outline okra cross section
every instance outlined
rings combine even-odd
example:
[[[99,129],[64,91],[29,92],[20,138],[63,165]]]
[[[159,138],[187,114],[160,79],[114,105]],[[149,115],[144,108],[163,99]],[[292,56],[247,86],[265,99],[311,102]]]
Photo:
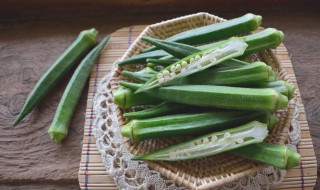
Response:
[[[226,130],[205,135],[189,141],[170,146],[148,154],[133,157],[132,160],[158,160],[175,161],[192,159],[204,157],[213,155],[244,146],[251,144],[258,143],[262,142],[268,135],[267,124],[261,123],[257,121],[253,121],[239,127]]]
[[[204,50],[184,58],[172,64],[165,68],[153,77],[148,81],[140,88],[136,92],[136,93],[140,92],[157,87],[157,86],[161,86],[175,79],[187,76],[200,71],[217,64],[225,60],[243,55],[244,52],[248,45],[245,43],[244,39],[235,37],[230,39],[214,45]]]

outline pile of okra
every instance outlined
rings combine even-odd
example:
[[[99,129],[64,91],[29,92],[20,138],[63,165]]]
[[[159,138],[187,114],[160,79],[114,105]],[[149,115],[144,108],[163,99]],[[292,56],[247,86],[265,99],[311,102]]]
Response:
[[[252,34],[261,24],[263,17],[249,13],[238,18],[193,29],[182,32],[163,40],[142,36],[142,40],[152,45],[139,54],[118,62],[119,66],[123,67],[122,75],[128,77],[132,82],[120,81],[120,86],[113,95],[114,101],[124,112],[123,116],[129,120],[127,124],[121,127],[121,134],[135,142],[139,142],[149,139],[175,137],[191,137],[191,140],[172,145],[147,154],[133,156],[132,160],[154,160],[177,161],[205,157],[226,152],[284,169],[295,167],[300,164],[300,155],[296,152],[284,145],[268,143],[264,142],[269,133],[278,123],[278,118],[274,116],[274,113],[288,106],[288,101],[293,98],[295,89],[292,84],[279,79],[273,69],[265,63],[260,61],[252,61],[251,57],[255,53],[269,49],[273,49],[280,45],[284,37],[283,32],[273,28],[268,28]],[[126,65],[145,64],[144,69],[137,71],[128,71]]]

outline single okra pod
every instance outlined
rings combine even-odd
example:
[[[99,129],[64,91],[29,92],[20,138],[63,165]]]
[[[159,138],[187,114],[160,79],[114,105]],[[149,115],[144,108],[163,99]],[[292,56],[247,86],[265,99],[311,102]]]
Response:
[[[119,107],[123,109],[127,109],[135,106],[144,105],[156,105],[164,101],[160,100],[162,99],[155,98],[147,94],[142,93],[140,94],[134,94],[134,92],[132,90],[119,87],[113,95],[114,99],[114,101]]]
[[[203,85],[184,85],[180,86],[169,86],[152,89],[144,91],[152,96],[168,101],[198,106],[210,107],[214,107],[227,109],[248,110],[252,110],[270,112],[274,112],[280,109],[287,107],[288,103],[288,98],[275,90],[271,88],[251,88],[233,87],[225,86]],[[137,89],[142,85],[132,83],[124,82],[120,82],[120,85],[127,87],[131,89]]]
[[[132,157],[132,160],[158,160],[175,161],[192,159],[210,156],[234,149],[236,149],[248,145],[262,142],[266,138],[268,134],[267,125],[263,123],[257,121],[254,121],[238,127],[218,132],[216,132],[196,138],[192,140],[174,145],[143,155],[136,156]]]
[[[250,32],[256,30],[260,26],[262,18],[260,15],[256,15],[250,13],[224,22],[216,23],[201,27],[182,32],[175,35],[166,39],[166,41],[174,42],[178,42],[191,45],[197,44],[201,44],[224,39]],[[157,49],[153,46],[146,49],[143,52],[151,51]]]
[[[199,72],[214,65],[216,65],[225,60],[242,55],[247,46],[247,44],[240,38],[232,38],[228,40],[217,44],[207,49],[191,55],[167,67],[161,71],[147,82],[140,88],[136,92],[136,93],[140,92],[160,86],[164,85],[176,79],[190,75],[194,73]]]
[[[145,68],[139,71],[134,72],[128,71],[126,70],[122,71],[122,75],[126,76],[134,80],[135,81],[139,82],[143,82],[143,83],[147,81],[154,75],[159,72],[149,67],[145,67]]]
[[[270,114],[263,113],[259,112],[237,111],[223,110],[217,110],[212,112],[198,113],[188,113],[164,116],[146,119],[131,120],[130,122],[123,126],[121,128],[122,135],[128,137],[137,142],[149,139],[159,138],[176,137],[192,136],[210,133],[212,132],[224,130],[244,124],[254,120],[260,119],[264,120],[269,121]],[[272,125],[270,128],[273,127],[273,122]]]
[[[294,151],[290,148],[284,145],[280,144],[276,144],[258,143],[259,144],[254,144],[246,146],[236,149],[230,151],[231,153],[253,160],[257,161],[277,167],[281,169],[289,169],[300,165],[300,161],[301,157],[300,154]]]
[[[269,79],[269,72],[266,64],[262,62],[256,62],[251,64],[235,67],[234,68],[224,67],[213,70],[209,69],[193,74],[181,79],[184,84],[195,84],[208,85],[231,86],[240,86],[245,87],[250,86],[261,85],[267,83]]]

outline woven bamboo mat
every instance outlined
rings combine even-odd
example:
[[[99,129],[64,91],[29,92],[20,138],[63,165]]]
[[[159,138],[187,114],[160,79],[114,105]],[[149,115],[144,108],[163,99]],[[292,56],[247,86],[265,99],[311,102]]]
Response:
[[[90,77],[88,97],[87,101],[86,118],[84,128],[84,134],[81,160],[78,178],[81,189],[89,190],[100,189],[109,190],[118,189],[112,178],[106,172],[104,165],[102,164],[101,157],[96,145],[95,138],[92,133],[93,131],[95,116],[93,112],[92,101],[97,89],[99,82],[105,75],[109,73],[112,68],[112,64],[119,58],[120,58],[135,39],[145,27],[139,25],[120,29],[111,34],[111,38],[107,46],[103,51],[98,64],[95,65]],[[299,93],[298,98],[300,105],[300,113],[299,120],[301,127],[301,140],[297,147],[302,157],[300,166],[287,171],[287,175],[283,183],[278,186],[277,189],[285,189],[296,190],[300,189],[309,190],[313,189],[317,178],[317,164],[310,133],[305,113],[304,107],[302,103],[300,93]],[[282,43],[274,52],[280,62],[286,70],[292,82],[297,86],[295,75],[288,53],[284,45]]]

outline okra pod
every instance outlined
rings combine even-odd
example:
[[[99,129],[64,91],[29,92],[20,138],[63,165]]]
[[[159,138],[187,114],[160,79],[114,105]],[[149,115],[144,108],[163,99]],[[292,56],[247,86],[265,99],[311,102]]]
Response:
[[[238,127],[218,132],[216,132],[196,138],[192,140],[174,145],[143,155],[136,156],[132,157],[132,160],[158,160],[175,161],[192,159],[210,156],[234,149],[236,149],[248,145],[262,142],[266,138],[268,134],[267,125],[263,123],[257,121],[254,121]]]
[[[149,52],[136,55],[133,56],[127,59],[125,59],[118,63],[119,66],[122,66],[130,64],[139,63],[145,63],[147,58],[160,58],[169,55],[168,53],[162,50],[157,50],[155,51]]]
[[[181,86],[169,86],[152,89],[144,91],[152,96],[168,101],[198,106],[210,107],[214,107],[227,109],[248,110],[252,110],[270,112],[274,112],[280,109],[287,107],[288,103],[288,98],[275,90],[271,88],[251,88],[233,87],[225,86],[203,85],[185,85]],[[120,82],[120,85],[127,87],[131,89],[137,89],[142,85],[125,82]]]
[[[70,70],[75,64],[79,62],[86,53],[96,44],[96,40],[98,32],[94,28],[89,30],[85,30],[80,33],[78,37],[63,53],[50,67],[46,72],[39,80],[29,95],[19,114],[13,123],[13,126],[17,125],[36,105],[43,99]]]
[[[249,13],[240,17],[229,20],[224,22],[216,23],[201,27],[185,31],[177,34],[173,36],[166,39],[166,41],[173,42],[178,42],[190,45],[207,43],[209,42],[216,41],[246,33],[256,30],[260,26],[262,18],[260,15],[256,15]],[[151,51],[157,48],[153,46],[144,50],[143,52]]]
[[[238,148],[230,151],[231,153],[253,160],[257,161],[274,166],[281,169],[289,169],[300,165],[300,161],[301,157],[300,154],[294,151],[290,148],[284,145],[280,144],[276,144],[258,143],[259,144],[254,144]]]
[[[277,80],[279,81],[270,82],[263,84],[262,84],[257,87],[264,88],[272,88],[276,90],[282,94],[288,97],[289,100],[293,98],[295,90],[295,86],[292,84],[282,80]]]
[[[156,59],[150,58],[152,59],[147,59],[147,62],[150,63],[157,65],[163,66],[165,67],[174,63],[178,61],[179,61],[179,60],[175,58],[169,59],[160,59],[162,58],[158,59]]]
[[[48,131],[48,133],[52,141],[59,142],[63,140],[67,135],[70,122],[74,111],[79,100],[83,90],[89,77],[91,71],[94,64],[98,58],[101,51],[109,39],[108,35],[102,42],[91,51],[81,62],[75,71],[66,88],[60,101],[56,112],[53,120]]]
[[[122,135],[128,137],[137,142],[149,139],[159,138],[192,136],[214,132],[224,130],[244,124],[254,120],[260,119],[268,121],[270,120],[265,117],[270,117],[270,114],[263,113],[259,112],[237,111],[225,110],[217,110],[213,112],[178,114],[152,118],[136,120],[137,119],[132,120],[121,128]]]

